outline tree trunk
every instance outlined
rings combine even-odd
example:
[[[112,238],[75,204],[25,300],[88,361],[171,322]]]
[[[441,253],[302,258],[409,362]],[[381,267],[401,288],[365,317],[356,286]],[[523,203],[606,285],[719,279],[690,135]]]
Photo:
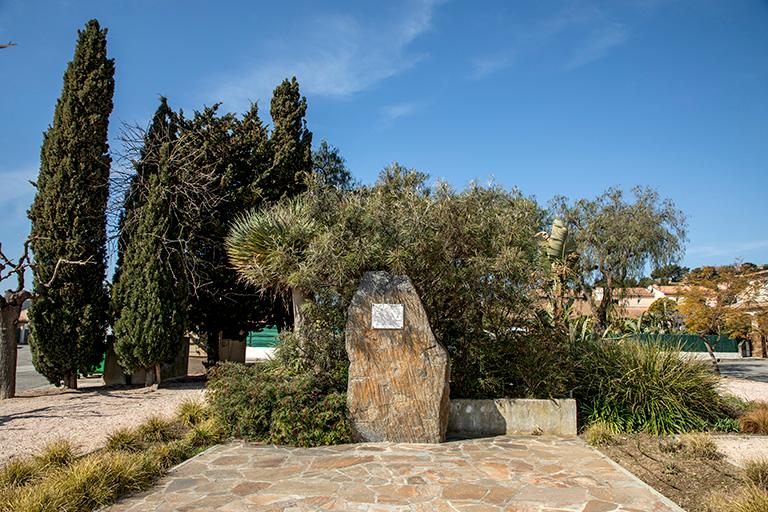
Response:
[[[220,331],[216,330],[210,330],[206,332],[206,349],[207,359],[206,364],[208,368],[213,367],[216,363],[220,361],[219,345],[220,335]]]
[[[67,375],[64,380],[64,386],[69,389],[78,389],[78,385],[77,378],[78,376],[76,372]]]
[[[707,349],[709,355],[712,361],[714,371],[718,375],[722,374],[719,369],[718,361],[715,354],[714,348],[706,337],[700,335],[699,337],[702,339]]]
[[[0,315],[0,399],[11,398],[15,396],[16,378],[17,350],[17,330],[18,320],[21,310],[21,304],[17,305],[4,303]]]
[[[308,301],[308,295],[306,291],[302,289],[294,287],[291,291],[292,293],[292,303],[294,322],[294,332],[297,333],[302,329],[305,321],[304,315],[302,311],[302,306]]]
[[[608,312],[612,299],[612,289],[608,286],[603,286],[603,296],[595,312],[595,333],[601,338],[608,326],[607,323]]]
[[[158,363],[151,367],[145,368],[145,387],[150,387],[156,390],[161,382],[161,364]]]

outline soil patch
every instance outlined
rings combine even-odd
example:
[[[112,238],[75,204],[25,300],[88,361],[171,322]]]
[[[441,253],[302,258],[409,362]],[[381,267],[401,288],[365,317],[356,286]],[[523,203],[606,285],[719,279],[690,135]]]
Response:
[[[668,451],[675,443],[663,438],[642,434],[618,436],[616,444],[597,448],[602,452],[654,488],[689,512],[709,512],[713,494],[735,495],[742,484],[740,470],[723,458],[715,460],[692,456],[682,450]]]

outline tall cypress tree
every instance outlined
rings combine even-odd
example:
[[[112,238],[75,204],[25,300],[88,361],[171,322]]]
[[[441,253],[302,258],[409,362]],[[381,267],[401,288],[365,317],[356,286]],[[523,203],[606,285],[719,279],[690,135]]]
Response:
[[[122,366],[132,371],[143,369],[147,371],[147,384],[160,382],[160,363],[172,361],[180,350],[187,327],[187,312],[188,296],[186,282],[180,267],[180,250],[176,246],[179,236],[179,225],[170,213],[173,173],[168,157],[171,150],[171,142],[165,142],[160,149],[161,154],[158,172],[150,176],[146,188],[146,202],[134,212],[136,222],[125,249],[122,271],[115,286],[120,295],[118,316],[114,326],[115,338],[115,351]]]
[[[64,265],[59,268],[55,284],[34,301],[30,309],[31,346],[35,368],[54,384],[64,383],[67,387],[76,388],[78,371],[85,371],[99,364],[103,354],[108,316],[108,299],[104,283],[105,277],[106,213],[111,159],[108,153],[108,119],[113,107],[114,78],[114,61],[107,58],[106,28],[102,30],[96,20],[90,20],[79,34],[74,56],[66,69],[62,92],[55,109],[53,123],[44,135],[36,195],[29,213],[32,224],[32,248],[36,259],[35,287],[50,280],[59,259],[87,261],[87,265]]]
[[[147,200],[150,178],[159,173],[161,156],[160,151],[164,144],[175,142],[178,136],[178,115],[169,107],[166,97],[160,96],[160,103],[144,136],[143,144],[139,152],[138,158],[133,165],[135,172],[131,177],[124,194],[123,206],[118,223],[117,260],[113,280],[114,284],[118,283],[125,256],[125,252],[132,233],[140,220],[138,213]],[[116,316],[120,312],[121,290],[114,286],[111,297],[113,312]]]
[[[286,79],[274,89],[270,111],[273,122],[273,130],[269,142],[273,159],[272,166],[266,174],[265,179],[261,185],[266,199],[274,200],[284,197],[292,197],[305,189],[304,180],[313,170],[312,153],[312,134],[307,128],[305,119],[307,108],[306,98],[301,95],[298,82],[294,76],[291,80]]]

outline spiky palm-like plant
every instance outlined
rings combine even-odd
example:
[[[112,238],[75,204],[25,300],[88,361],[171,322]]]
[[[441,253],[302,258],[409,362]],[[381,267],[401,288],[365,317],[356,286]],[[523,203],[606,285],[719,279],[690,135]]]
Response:
[[[244,280],[255,286],[262,292],[280,293],[290,292],[292,297],[294,320],[294,330],[299,331],[303,320],[301,308],[306,301],[308,293],[298,284],[299,274],[306,250],[310,241],[316,232],[317,225],[308,214],[306,206],[301,200],[295,199],[281,202],[267,208],[253,211],[236,219],[231,228],[225,243],[227,253],[231,264]]]

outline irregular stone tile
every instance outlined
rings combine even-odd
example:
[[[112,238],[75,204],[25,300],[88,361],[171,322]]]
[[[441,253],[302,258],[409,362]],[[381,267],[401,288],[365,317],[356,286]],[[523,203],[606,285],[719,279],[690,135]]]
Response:
[[[361,511],[378,510],[419,512],[477,510],[600,512],[681,512],[677,507],[579,441],[547,438],[503,437],[430,445],[369,444],[310,449],[303,449],[236,443],[214,448],[174,470],[152,490],[114,505],[108,512],[219,510],[225,512],[248,510],[300,511],[319,510]],[[188,468],[198,468],[197,473],[191,474]]]
[[[620,506],[615,503],[605,501],[593,500],[589,500],[586,504],[582,512],[609,512],[617,510]]]
[[[488,489],[485,487],[477,485],[459,482],[443,489],[442,497],[447,500],[478,500],[484,497],[488,493]]]

